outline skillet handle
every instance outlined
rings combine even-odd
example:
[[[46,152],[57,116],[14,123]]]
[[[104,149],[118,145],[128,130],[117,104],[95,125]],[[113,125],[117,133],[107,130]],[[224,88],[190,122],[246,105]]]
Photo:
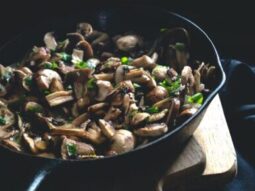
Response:
[[[62,164],[62,161],[58,160],[53,160],[48,163],[47,163],[38,170],[35,173],[32,177],[30,181],[28,186],[27,186],[25,190],[28,191],[34,191],[38,190],[39,187],[43,181],[51,172]]]

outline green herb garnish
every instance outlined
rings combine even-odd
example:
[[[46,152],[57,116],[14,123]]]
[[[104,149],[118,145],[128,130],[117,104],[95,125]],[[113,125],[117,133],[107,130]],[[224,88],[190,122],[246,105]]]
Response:
[[[141,85],[137,84],[138,83],[133,83],[134,88],[137,89],[141,88]]]
[[[75,144],[71,143],[67,143],[66,145],[67,151],[68,156],[71,157],[75,157],[77,154],[77,149]]]
[[[89,68],[88,64],[86,63],[88,62],[82,61],[75,63],[75,68],[80,69]]]
[[[169,29],[166,28],[162,28],[161,27],[160,32],[164,32]]]
[[[42,113],[43,112],[43,108],[42,107],[38,105],[39,106],[36,106],[28,108],[28,111],[34,113]]]
[[[181,87],[181,79],[179,76],[176,81],[172,82],[171,83],[166,80],[163,81],[158,84],[163,87],[168,91],[169,95],[173,95],[179,91]]]
[[[156,113],[160,112],[159,111],[158,107],[153,106],[151,107],[147,109],[146,108],[146,112],[151,114]]]
[[[64,52],[62,52],[58,54],[60,55],[62,60],[66,62],[68,62],[72,60],[72,56]]]
[[[96,79],[94,78],[92,78],[88,80],[87,83],[87,87],[90,91],[91,90],[95,89],[96,83]]]
[[[189,103],[195,103],[201,105],[202,105],[203,101],[203,94],[201,93],[197,93],[191,96],[187,96],[186,98],[186,101]]]
[[[2,116],[0,116],[0,125],[5,125],[6,123],[6,121],[4,117]]]
[[[58,68],[58,64],[55,62],[50,63],[49,61],[49,63],[45,63],[44,67],[47,69],[51,69],[54,70]]]

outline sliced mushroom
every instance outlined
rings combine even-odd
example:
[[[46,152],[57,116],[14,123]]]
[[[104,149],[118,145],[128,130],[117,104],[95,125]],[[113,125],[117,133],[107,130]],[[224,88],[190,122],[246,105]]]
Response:
[[[115,57],[111,57],[109,58],[105,61],[101,67],[102,72],[103,71],[107,71],[105,72],[110,71],[115,71],[117,67],[118,68],[121,64],[121,60],[119,58]]]
[[[150,123],[156,122],[163,119],[166,115],[168,113],[168,109],[165,109],[161,111],[161,112],[153,114],[149,116],[148,121]]]
[[[77,32],[81,33],[82,35],[86,37],[90,36],[93,32],[93,28],[91,24],[87,23],[79,23],[77,26]]]
[[[3,141],[2,139],[2,144],[6,146],[11,149],[18,151],[23,151],[21,149],[21,145],[13,141],[8,139],[4,139]]]
[[[134,35],[126,35],[121,37],[116,40],[116,45],[118,49],[125,52],[129,52],[133,50],[139,46],[141,46],[142,41],[138,36]]]
[[[42,152],[42,151],[46,151],[48,146],[46,141],[45,141],[40,138],[36,138],[34,141],[35,148],[39,151]]]
[[[185,118],[185,119],[195,114],[198,110],[199,109],[195,107],[191,107],[191,108],[186,109],[179,114],[180,119],[181,118]]]
[[[120,109],[114,107],[110,107],[105,116],[104,115],[104,120],[108,121],[112,121],[117,119],[121,114],[122,113]]]
[[[168,70],[170,69],[166,66],[157,65],[152,71],[152,76],[154,76],[156,80],[160,81],[164,81],[162,80],[166,79]]]
[[[50,89],[49,88],[51,83],[53,79],[55,79],[61,82],[62,81],[60,75],[55,71],[48,69],[41,69],[43,70],[39,70],[36,75],[35,79],[40,90]]]
[[[6,129],[0,128],[0,140],[5,139],[7,139],[17,134],[19,132],[17,130],[11,129]]]
[[[55,39],[54,34],[53,32],[49,32],[45,34],[44,39],[44,43],[45,43],[47,48],[51,50],[55,50],[57,47],[57,43]]]
[[[94,113],[100,110],[104,109],[109,106],[109,104],[104,102],[100,103],[98,103],[90,106],[88,107],[88,111],[93,114]]]
[[[50,88],[49,86],[50,92],[55,93],[53,92],[63,91],[64,89],[62,82],[62,81],[59,80],[55,78],[53,78],[50,84]]]
[[[84,40],[84,37],[79,33],[69,33],[66,35],[69,40],[70,43],[72,47],[69,48],[72,48],[80,42]]]
[[[84,54],[83,60],[86,60],[93,57],[93,50],[90,44],[85,40],[81,41],[76,45],[77,47],[78,48],[82,50],[83,50]]]
[[[37,63],[45,62],[43,61],[48,61],[50,59],[51,55],[49,50],[43,47],[36,47],[36,45],[33,49],[33,51],[30,56],[30,60],[31,60],[30,64],[31,66],[35,65],[35,61]]]
[[[0,129],[4,130],[12,126],[13,124],[14,126],[14,124],[16,120],[15,121],[15,116],[5,105],[1,105],[3,106],[0,106]]]
[[[115,76],[115,83],[117,84],[122,81],[124,80],[125,72],[129,70],[130,67],[125,65],[121,65],[116,69]]]
[[[88,132],[88,136],[87,139],[93,143],[96,144],[101,144],[106,141],[106,137],[104,136],[100,127],[98,127],[98,126],[95,122],[91,122],[93,123],[90,123],[90,126],[87,131]]]
[[[174,121],[176,118],[179,112],[180,106],[180,100],[176,98],[174,98],[171,100],[171,104],[169,108],[166,120],[166,124],[170,126],[174,123]]]
[[[118,129],[112,138],[113,143],[112,144],[110,147],[110,151],[109,149],[108,154],[113,155],[122,153],[127,152],[133,149],[135,145],[135,138],[131,132],[127,130],[121,129],[119,131]]]
[[[110,123],[105,120],[101,119],[99,119],[99,125],[103,133],[108,139],[112,139],[112,137],[113,137],[115,133],[115,129],[114,128]]]
[[[72,95],[72,91],[57,91],[59,92],[52,93],[46,96],[46,99],[49,105],[52,107],[63,104],[64,103],[72,101],[74,99]]]
[[[110,94],[113,89],[113,88],[110,82],[109,81],[97,80],[96,84],[98,88],[98,93],[96,98],[94,98],[98,101],[104,101],[109,94]]]
[[[150,115],[149,113],[141,112],[136,112],[135,115],[134,113],[130,122],[131,125],[136,126],[144,123],[147,122],[148,118],[149,120]]]
[[[79,126],[83,123],[89,119],[89,117],[87,113],[84,113],[75,118],[72,122],[73,125],[78,127]]]
[[[159,101],[160,102],[157,102],[152,106],[155,107],[161,110],[165,109],[169,109],[171,102],[172,98],[170,97],[168,97],[164,99]]]
[[[205,87],[205,85],[201,83],[201,76],[199,70],[194,70],[194,85],[195,93],[197,93],[203,91]]]
[[[95,155],[95,150],[92,145],[81,142],[75,141],[71,139],[69,139],[65,137],[61,146],[61,157],[64,159],[75,158],[79,158],[79,155]]]
[[[192,95],[194,92],[193,93],[194,89],[193,91],[195,81],[192,71],[191,67],[189,66],[185,66],[182,71],[181,74],[181,81],[182,85],[185,85],[187,89],[187,93],[188,95]]]
[[[164,123],[157,124],[157,123],[155,124],[150,124],[145,126],[145,127],[134,130],[134,133],[139,136],[146,137],[156,137],[166,133],[168,130],[168,128],[166,124]]]
[[[153,104],[158,102],[168,97],[168,93],[166,89],[165,88],[160,86],[157,86],[153,89],[148,93],[147,93],[145,97],[147,101],[148,101]]]
[[[137,68],[141,68],[141,67],[145,69],[152,69],[156,67],[156,64],[157,56],[155,56],[152,58],[146,55],[144,55],[140,57],[135,59],[131,62],[131,65],[137,67]]]
[[[141,77],[144,73],[144,70],[141,68],[137,69],[133,69],[129,70],[125,73],[125,80],[131,80],[135,78]]]
[[[35,154],[38,153],[38,150],[35,145],[34,139],[30,137],[27,133],[24,133],[23,136],[23,138],[30,151]]]
[[[83,60],[84,54],[83,50],[73,49],[72,56],[72,60],[78,60],[79,61]],[[75,61],[71,61],[73,62]]]
[[[109,81],[113,81],[114,77],[114,73],[101,73],[99,74],[95,74],[93,75],[95,79],[100,80]]]

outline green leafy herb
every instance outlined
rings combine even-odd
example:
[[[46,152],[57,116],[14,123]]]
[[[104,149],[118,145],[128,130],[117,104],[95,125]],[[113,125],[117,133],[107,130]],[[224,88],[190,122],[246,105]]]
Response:
[[[72,60],[72,56],[64,52],[58,54],[60,55],[62,60],[66,62],[68,62]]]
[[[51,69],[54,70],[58,68],[58,64],[55,62],[50,63],[49,61],[49,63],[45,63],[44,67],[47,69]]]
[[[185,51],[185,49],[186,47],[184,43],[177,42],[175,45],[175,49],[179,51]]]
[[[201,105],[202,105],[203,101],[203,94],[201,93],[197,93],[191,96],[187,96],[186,98],[186,101],[189,103],[195,103]]]
[[[0,116],[0,125],[5,125],[6,123],[6,121],[4,117],[2,116]]]
[[[153,106],[151,107],[147,109],[146,108],[146,112],[151,114],[156,113],[160,112],[159,111],[158,107]]]
[[[179,77],[178,76],[177,80],[171,83],[170,83],[166,80],[163,81],[158,84],[163,87],[168,91],[169,95],[173,95],[179,91],[181,87],[181,78]]]
[[[82,61],[75,63],[75,68],[80,69],[89,68],[88,64],[86,63],[88,62]]]
[[[24,79],[25,80],[25,84],[30,87],[32,86],[32,80],[33,80],[32,76],[29,76]]]
[[[67,143],[66,145],[67,151],[68,156],[71,157],[75,157],[77,154],[77,149],[75,144],[71,143]]]
[[[94,78],[92,78],[88,80],[87,83],[87,87],[90,91],[91,90],[95,89],[96,85],[96,79]]]

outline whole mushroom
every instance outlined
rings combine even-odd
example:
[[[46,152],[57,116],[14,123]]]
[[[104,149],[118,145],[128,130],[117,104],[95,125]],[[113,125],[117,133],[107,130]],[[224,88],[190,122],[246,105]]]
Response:
[[[153,104],[162,100],[168,97],[168,93],[166,89],[165,88],[160,86],[157,86],[149,92],[148,93],[146,96],[146,98],[149,102]]]

